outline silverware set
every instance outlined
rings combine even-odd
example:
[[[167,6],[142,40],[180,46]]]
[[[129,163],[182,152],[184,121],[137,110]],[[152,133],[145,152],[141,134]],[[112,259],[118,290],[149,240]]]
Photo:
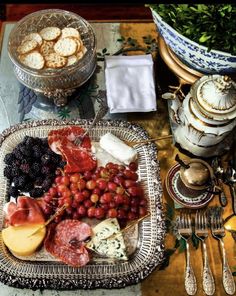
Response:
[[[222,212],[222,207],[211,207],[205,211],[202,210],[196,211],[194,220],[192,220],[191,213],[185,210],[181,210],[179,214],[176,219],[178,233],[180,237],[184,239],[186,243],[186,257],[185,280],[185,289],[188,295],[195,295],[197,291],[197,283],[193,268],[192,267],[190,257],[189,240],[194,232],[196,236],[201,242],[203,256],[203,260],[202,283],[203,289],[206,295],[213,295],[215,291],[215,284],[213,275],[210,266],[208,258],[206,242],[205,242],[208,237],[209,232],[209,228],[213,238],[217,239],[220,243],[222,254],[222,280],[224,289],[227,294],[232,295],[235,293],[235,284],[233,276],[228,264],[224,244],[223,238],[225,235],[225,230],[223,225]]]

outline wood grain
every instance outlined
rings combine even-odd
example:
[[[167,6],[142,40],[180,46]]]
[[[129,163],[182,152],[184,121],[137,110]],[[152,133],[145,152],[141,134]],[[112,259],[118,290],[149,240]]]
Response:
[[[74,12],[78,14],[84,18],[88,20],[152,20],[150,9],[145,7],[144,4],[133,5],[129,4],[73,4],[11,4],[5,4],[5,20],[2,15],[2,20],[11,21],[17,21],[28,14],[42,9],[50,9],[55,8],[67,10]]]

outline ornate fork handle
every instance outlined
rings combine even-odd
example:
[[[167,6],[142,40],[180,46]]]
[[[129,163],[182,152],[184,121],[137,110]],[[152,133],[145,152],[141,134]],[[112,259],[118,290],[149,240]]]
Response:
[[[196,278],[193,271],[190,261],[190,253],[189,248],[189,244],[186,240],[186,249],[187,255],[186,262],[185,279],[185,289],[189,296],[190,295],[195,295],[197,291],[197,287]]]
[[[223,285],[225,290],[227,294],[232,295],[235,293],[235,284],[233,276],[228,264],[226,256],[226,254],[223,240],[221,238],[220,241],[222,250],[223,264],[223,271],[222,269],[223,275]]]
[[[75,139],[74,142],[75,144],[79,146],[81,143],[83,139],[92,129],[99,120],[101,120],[106,113],[108,109],[107,110],[107,106],[100,105],[99,109],[95,115],[95,116],[92,122],[87,128],[83,134]]]
[[[207,251],[206,247],[206,243],[204,241],[202,242],[203,246],[203,253],[204,259],[203,276],[203,289],[207,296],[208,295],[213,295],[215,291],[215,285],[213,275],[211,270],[210,267],[208,259]]]
[[[95,116],[92,122],[86,130],[82,136],[83,137],[85,137],[91,130],[99,120],[101,120],[104,115],[105,111],[105,109],[102,105],[102,107],[100,107],[96,114],[95,115]]]

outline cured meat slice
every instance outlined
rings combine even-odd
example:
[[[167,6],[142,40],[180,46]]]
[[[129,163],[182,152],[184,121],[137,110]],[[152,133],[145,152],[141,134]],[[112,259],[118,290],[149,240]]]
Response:
[[[44,242],[45,249],[54,256],[59,259],[63,262],[74,267],[78,267],[86,265],[89,261],[89,254],[85,246],[85,240],[91,236],[92,232],[91,227],[85,223],[77,220],[68,219],[63,221],[56,225],[52,224],[48,227],[48,231],[47,236]]]
[[[75,126],[71,126],[64,128],[50,131],[48,137],[48,142],[51,149],[56,153],[62,155],[67,164],[65,165],[64,170],[67,173],[81,172],[93,170],[96,167],[97,163],[95,156],[91,153],[91,142],[89,137],[87,136],[84,137],[79,147],[73,143],[75,139],[80,136],[83,135],[84,131],[81,127]]]
[[[40,207],[37,202],[37,201],[32,198],[24,196],[20,196],[17,200],[17,203],[15,207],[11,206],[11,210],[8,211],[6,219],[10,225],[15,226],[34,224],[43,224],[45,221],[43,214]]]
[[[72,245],[77,245],[81,242],[84,242],[88,237],[92,236],[92,231],[91,227],[87,224],[83,222],[76,220],[72,220],[68,219],[63,221],[58,224],[56,229],[55,240],[60,244],[71,246]]]

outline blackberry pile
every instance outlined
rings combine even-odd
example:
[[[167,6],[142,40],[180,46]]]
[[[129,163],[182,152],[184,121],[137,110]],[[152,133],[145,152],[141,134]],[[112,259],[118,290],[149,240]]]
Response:
[[[4,161],[6,165],[4,169],[4,176],[11,182],[8,191],[8,197],[17,197],[21,194],[28,192],[31,197],[39,197],[50,188],[55,178],[57,168],[63,168],[65,164],[60,155],[53,152],[48,145],[47,138],[42,138],[25,136],[22,142],[21,142],[14,148],[12,152],[5,155]]]

